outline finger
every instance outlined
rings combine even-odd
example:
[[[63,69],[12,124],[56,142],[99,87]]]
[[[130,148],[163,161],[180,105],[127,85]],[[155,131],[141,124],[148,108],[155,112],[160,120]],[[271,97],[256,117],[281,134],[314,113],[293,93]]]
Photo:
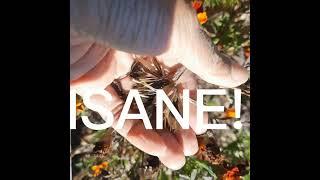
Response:
[[[184,89],[188,89],[190,90],[190,94],[189,113],[190,127],[192,128],[197,135],[202,134],[206,132],[206,129],[205,129],[198,127],[197,120],[197,106],[196,102],[197,98],[196,93],[197,87],[198,87],[195,75],[190,71],[186,70],[183,75],[179,78],[178,82],[181,83],[181,84]],[[203,124],[207,124],[208,122],[208,113],[204,111],[204,115],[202,121]]]
[[[92,42],[93,44],[93,40],[89,38],[79,34],[80,33],[75,32],[74,30],[70,28],[70,47],[73,46],[74,46],[88,42]]]
[[[210,83],[226,87],[234,87],[239,85],[247,81],[249,76],[247,70],[240,65],[232,61],[225,56],[220,55],[219,56],[211,46],[211,42],[206,42],[205,37],[201,34],[199,34],[196,39],[198,41],[194,43],[189,43],[190,47],[185,52],[181,54],[180,62],[203,79]]]
[[[90,94],[90,96],[89,98],[91,102],[104,109],[104,111],[110,111],[113,113],[114,117],[121,112],[121,110],[123,106],[123,101],[118,95],[116,91],[110,86],[104,89],[111,95],[112,99],[107,101],[102,95],[89,92],[92,89],[84,88],[77,89],[76,93],[81,96],[83,97],[86,94]],[[92,109],[90,110],[96,111],[98,111],[94,109]]]
[[[81,57],[82,57],[87,53],[89,49],[93,44],[92,42],[86,42],[76,45],[70,45],[70,65],[71,65],[77,61],[81,59]]]
[[[161,55],[166,61],[173,61],[170,63],[180,62],[190,70],[208,82],[214,84],[227,87],[235,87],[247,81],[248,77],[248,72],[238,64],[234,63],[223,57],[217,54],[215,50],[212,46],[212,41],[204,36],[206,35],[201,31],[200,26],[196,17],[196,14],[188,4],[183,1],[176,1],[179,3],[179,7],[176,11],[174,26],[171,36],[171,41],[169,49]]]
[[[128,54],[120,51],[113,50],[111,49],[106,55],[95,67],[85,74],[78,79],[73,81],[71,81],[71,88],[90,87],[105,87],[111,83],[114,79],[124,75],[130,70],[131,65],[133,61],[132,57]]]
[[[145,127],[142,121],[143,120],[126,120],[124,128],[119,131],[117,130],[120,134],[124,137],[133,145],[146,153],[150,154],[154,156],[161,156],[167,153],[167,147],[162,137],[152,129],[145,129]]]
[[[109,51],[98,64],[88,71],[87,70],[89,69],[79,69],[78,71],[82,76],[76,79],[75,80],[71,79],[70,86],[71,89],[78,89],[83,87],[92,88],[103,88],[110,84],[113,80],[113,75],[115,72],[115,66],[116,66],[115,62],[110,60],[113,52]],[[94,66],[94,62],[93,64],[90,64],[90,66]]]
[[[116,131],[130,142],[130,143],[146,153],[156,156],[163,155],[166,149],[165,143],[161,137],[154,131],[145,129],[144,125],[141,120],[135,120],[127,119],[122,129],[116,129]],[[106,112],[107,111],[111,111],[114,116],[114,120],[113,127],[117,126],[117,120],[121,112],[123,105],[123,101],[118,95],[116,91],[109,85],[105,90],[109,92],[112,97],[112,101],[107,101],[101,96],[95,94],[91,95],[90,100],[97,105],[104,108]],[[89,89],[78,89],[77,93],[81,96]]]
[[[102,46],[98,44],[94,43],[86,52],[82,57],[70,66],[70,80],[74,80],[77,79],[82,76],[90,70],[92,69],[100,62],[104,59],[105,59],[107,52],[108,54],[109,48]]]
[[[190,156],[195,154],[198,150],[198,144],[196,136],[193,130],[191,129],[180,129],[175,132],[175,136],[176,136],[179,143],[182,146],[183,150],[185,156]]]
[[[206,132],[206,129],[202,128],[203,127],[198,127],[197,118],[197,107],[195,103],[194,102],[190,102],[189,108],[190,114],[189,119],[190,117],[190,126],[197,135],[198,135],[202,134]],[[208,123],[208,113],[206,112],[204,112],[202,121],[204,125]]]
[[[158,133],[152,129],[146,129],[142,121],[143,120],[131,119],[127,119],[124,124],[124,126],[120,129],[115,129],[118,133],[126,139],[133,145],[144,152],[154,156],[159,156],[165,154],[166,150],[167,149],[164,141]],[[113,126],[114,128],[117,124],[119,122],[115,119]]]
[[[137,120],[127,119],[122,129],[116,129],[116,131],[130,142],[130,143],[146,153],[156,156],[162,155],[166,152],[166,147],[164,142],[160,135],[153,130],[145,129],[144,125],[142,121],[143,120]],[[121,80],[122,88],[126,90],[130,89],[132,85],[131,79],[127,77],[122,79]],[[117,124],[117,119],[118,119],[115,115],[115,121],[113,125],[114,128]],[[113,91],[115,90],[112,87]]]
[[[166,150],[166,146],[163,140],[160,135],[153,130],[145,129],[144,125],[141,120],[135,120],[127,119],[122,129],[116,129],[117,132],[125,138],[133,145],[146,153],[156,156],[163,155]],[[114,89],[110,86],[105,89],[112,95],[112,101],[105,101],[105,99],[98,95],[91,95],[90,100],[97,105],[101,107],[104,107],[105,111],[110,111],[113,113],[115,120],[113,124],[114,128],[117,124],[117,120],[121,111],[123,106],[123,102],[118,96]],[[85,91],[79,91],[81,95]]]
[[[217,60],[217,62],[213,62],[212,60],[202,60],[197,62],[190,59],[185,59],[182,63],[189,69],[201,77],[201,78],[210,83],[225,87],[235,87],[240,85],[246,82],[247,81],[249,76],[248,73],[243,67],[236,63],[226,63],[221,60]]]
[[[173,134],[166,131],[160,131],[162,132],[158,132],[163,139],[165,140],[165,144],[167,148],[164,155],[162,156],[158,156],[161,162],[166,166],[171,169],[176,170],[182,168],[185,163],[185,158],[182,146],[179,144],[176,138]]]

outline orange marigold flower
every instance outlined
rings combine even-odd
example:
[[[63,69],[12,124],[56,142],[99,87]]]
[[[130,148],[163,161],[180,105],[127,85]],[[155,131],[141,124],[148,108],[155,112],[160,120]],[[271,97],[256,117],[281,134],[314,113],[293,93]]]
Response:
[[[102,173],[100,165],[99,166],[95,165],[91,167],[91,169],[93,172],[93,176],[96,177],[100,175]]]
[[[199,150],[203,152],[206,151],[206,145],[204,144],[200,144],[199,149]]]
[[[76,102],[76,112],[79,113],[83,112],[85,108],[83,102],[79,99],[77,97]]]
[[[201,7],[203,3],[202,0],[196,0],[192,1],[192,7],[196,10],[197,10]]]
[[[99,169],[99,167],[95,165],[91,167],[92,172],[93,171],[97,171],[95,170]]]
[[[102,162],[101,164],[102,168],[104,168],[108,167],[108,162],[104,161],[106,162]]]
[[[240,180],[240,174],[239,176],[240,171],[239,171],[238,167],[234,167],[234,168],[226,172],[223,176],[223,180]]]
[[[225,113],[226,117],[229,118],[234,118],[235,116],[235,108],[228,108]]]
[[[102,170],[108,167],[108,162],[105,161],[101,163],[102,164],[92,166],[91,169],[93,172],[93,176],[95,177],[99,176],[102,172]]]
[[[99,169],[100,170],[96,170],[93,175],[95,177],[99,176],[101,174],[101,170]]]
[[[207,16],[206,12],[201,12],[203,13],[198,13],[197,16],[200,23],[201,24],[202,24],[206,23],[208,19]]]

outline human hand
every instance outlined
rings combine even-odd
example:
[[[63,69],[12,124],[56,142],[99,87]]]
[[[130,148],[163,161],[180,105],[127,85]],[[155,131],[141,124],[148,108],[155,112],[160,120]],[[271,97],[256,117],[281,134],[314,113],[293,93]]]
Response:
[[[82,1],[77,6],[77,1],[71,1],[71,13],[79,14],[80,20],[71,16],[70,37],[70,72],[70,85],[72,89],[80,89],[84,87],[104,87],[113,97],[112,102],[107,102],[97,96],[94,100],[113,113],[116,120],[124,102],[110,85],[113,80],[127,74],[133,61],[131,53],[150,55],[156,55],[166,65],[170,67],[180,63],[190,70],[181,77],[180,81],[185,89],[196,90],[196,84],[193,73],[210,83],[227,87],[237,86],[245,82],[248,78],[248,73],[239,65],[218,56],[200,31],[196,16],[192,9],[183,0],[171,1],[135,1],[134,7],[138,9],[145,7],[144,15],[147,19],[140,18],[138,11],[137,18],[130,16],[122,17],[121,13],[117,18],[113,13],[127,8],[129,1],[114,1],[114,6],[119,8],[109,12],[109,19],[101,15],[103,8],[110,8],[107,4],[112,1],[93,0],[89,1]],[[204,132],[196,127],[196,106],[190,101],[190,125],[192,129],[186,130],[179,130],[174,133],[145,130],[142,121],[134,120],[127,120],[123,129],[117,131],[130,142],[143,151],[152,155],[158,156],[162,163],[172,169],[179,169],[184,165],[186,156],[196,153],[198,149],[196,135]],[[125,78],[121,80],[124,89],[130,89],[132,83],[130,78]],[[87,12],[83,2],[87,2],[86,6],[99,9],[96,17],[94,11]],[[112,21],[115,28],[104,28]],[[72,11],[73,5],[82,11]],[[208,116],[205,112],[204,121],[208,121]],[[127,38],[117,40],[120,35]],[[142,20],[154,23],[143,23]],[[137,36],[132,31],[139,32]],[[104,31],[98,30],[100,26]],[[156,30],[155,25],[161,30]]]

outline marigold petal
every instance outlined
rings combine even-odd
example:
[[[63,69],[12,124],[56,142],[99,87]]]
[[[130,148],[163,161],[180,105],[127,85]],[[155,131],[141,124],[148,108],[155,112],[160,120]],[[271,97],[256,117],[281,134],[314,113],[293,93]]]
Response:
[[[101,164],[103,168],[104,168],[108,167],[108,162],[104,161],[106,162],[102,162]]]
[[[192,7],[196,10],[197,10],[202,6],[203,2],[200,0],[194,0],[192,3]]]
[[[92,171],[96,171],[98,168],[99,167],[95,165],[91,167],[91,169]]]
[[[239,171],[238,167],[234,167],[234,168],[226,172],[223,176],[223,180],[240,180]]]
[[[203,13],[198,13],[197,15],[198,21],[199,19],[200,24],[202,24],[206,23],[208,19],[207,16],[206,12],[201,12]]]
[[[227,109],[225,113],[227,118],[234,118],[235,116],[235,108],[230,108],[228,109]]]

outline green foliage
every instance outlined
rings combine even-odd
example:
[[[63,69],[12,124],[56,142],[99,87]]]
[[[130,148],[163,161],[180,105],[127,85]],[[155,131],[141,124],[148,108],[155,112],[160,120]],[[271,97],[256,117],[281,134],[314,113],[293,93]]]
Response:
[[[250,29],[248,21],[249,21],[249,11],[250,13],[249,1],[247,0],[239,1],[241,0],[205,0],[204,4],[205,10],[208,15],[208,22],[204,24],[205,29],[210,33],[210,37],[212,38],[212,42],[216,45],[221,46],[222,50],[230,55],[237,54],[242,47],[246,47],[250,45],[249,37],[249,33]]]
[[[101,141],[101,138],[105,135],[106,131],[107,130],[98,130],[100,131],[96,131],[93,135],[92,143],[95,143],[99,141],[100,139]]]
[[[157,179],[160,180],[169,180],[169,176],[165,174],[167,173],[164,172],[164,170],[160,170],[160,172]]]
[[[245,44],[246,40],[242,35],[240,31],[242,30],[241,24],[233,23],[231,18],[229,14],[225,13],[220,16],[213,21],[210,21],[209,24],[212,28],[214,30],[214,34],[212,38],[214,44],[218,45],[222,45],[226,51],[233,51],[238,52],[239,50],[242,46],[242,44]]]
[[[91,166],[93,166],[96,162],[97,161],[95,157],[84,157],[80,158],[77,162],[76,161],[74,167],[79,170],[83,170],[86,173],[88,173]]]
[[[188,176],[189,177],[191,177],[195,172],[195,178],[197,177],[201,177],[205,176],[216,177],[214,178],[215,180],[217,176],[216,176],[214,167],[207,162],[205,161],[199,160],[193,157],[188,157],[185,165],[182,169],[176,172],[176,173]],[[195,170],[197,171],[194,171]]]
[[[206,6],[211,7],[219,6],[228,7],[233,7],[237,5],[238,3],[239,5],[240,0],[205,0],[204,2]]]
[[[250,171],[248,174],[243,177],[243,180],[250,180]]]
[[[223,148],[223,154],[224,154],[228,157],[230,157],[231,162],[235,164],[242,162],[250,162],[250,135],[249,131],[242,130],[237,133],[237,140],[229,144],[227,147]]]

